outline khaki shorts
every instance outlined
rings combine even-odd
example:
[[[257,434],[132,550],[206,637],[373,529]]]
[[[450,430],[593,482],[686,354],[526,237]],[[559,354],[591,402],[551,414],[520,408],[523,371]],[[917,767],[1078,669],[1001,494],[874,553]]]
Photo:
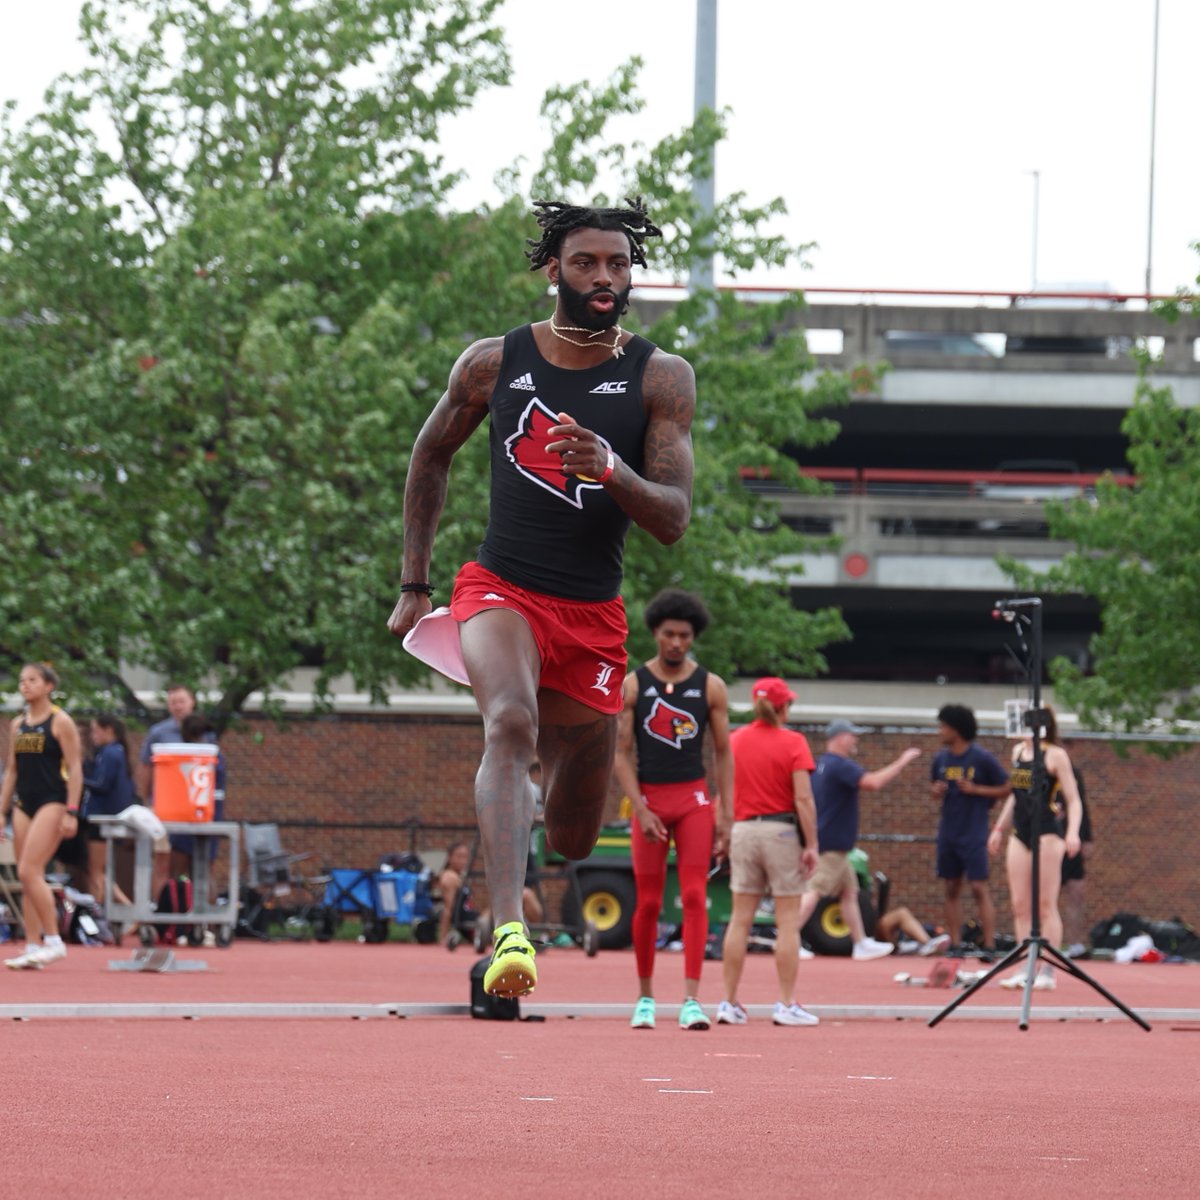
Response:
[[[859,890],[857,873],[849,861],[848,852],[828,851],[819,853],[818,866],[807,882],[808,889],[824,897],[839,896],[847,892],[856,894]]]
[[[733,823],[730,851],[731,892],[763,896],[768,890],[776,897],[803,895],[805,886],[801,865],[801,849],[797,825],[783,822],[747,820]]]

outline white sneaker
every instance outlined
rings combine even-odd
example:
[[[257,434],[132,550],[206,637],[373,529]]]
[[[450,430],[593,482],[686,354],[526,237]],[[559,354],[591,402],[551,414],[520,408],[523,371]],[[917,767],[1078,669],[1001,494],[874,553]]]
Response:
[[[1012,990],[1024,988],[1027,976],[1026,971],[1023,967],[1012,973],[1003,979],[999,981],[999,986],[1006,989]]]
[[[796,1003],[786,1006],[781,1002],[777,1002],[773,1014],[773,1024],[783,1026],[815,1026],[819,1024],[819,1018],[806,1010]]]
[[[23,953],[15,957],[6,959],[5,964],[8,968],[16,970],[29,969],[41,969],[43,965],[41,958],[41,947],[28,945]]]
[[[1036,975],[1032,986],[1034,990],[1044,991],[1047,990],[1054,990],[1056,986],[1056,979],[1052,969],[1044,968]]]
[[[67,956],[66,946],[61,940],[56,943],[44,945],[36,952],[41,966],[63,959]]]
[[[799,950],[799,961],[807,961],[815,958],[815,953],[801,943]]]
[[[941,953],[950,943],[950,937],[946,933],[932,938],[921,946],[918,951],[919,956],[929,956]]]
[[[851,956],[853,960],[864,961],[883,957],[892,954],[895,946],[889,942],[881,942],[868,937],[857,943],[853,947]]]
[[[896,954],[899,956],[912,955],[917,954],[922,945],[914,940],[902,939],[897,943]]]
[[[722,999],[718,1007],[716,1020],[718,1024],[729,1025],[744,1025],[748,1023],[748,1015],[742,1004],[732,1004]]]

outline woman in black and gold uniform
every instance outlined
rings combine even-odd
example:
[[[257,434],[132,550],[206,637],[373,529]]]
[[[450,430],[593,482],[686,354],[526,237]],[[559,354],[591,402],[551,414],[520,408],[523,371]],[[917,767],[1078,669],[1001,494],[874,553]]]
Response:
[[[78,830],[78,815],[83,783],[80,738],[74,721],[51,701],[59,676],[47,664],[28,664],[21,669],[19,687],[27,707],[25,713],[12,722],[6,770],[0,790],[0,835],[11,811],[18,871],[23,890],[23,912],[27,941],[24,954],[5,960],[10,969],[40,968],[65,956],[66,951],[57,927],[54,897],[45,879],[45,870],[63,839],[74,837]]]
[[[1047,722],[1042,747],[1048,786],[1037,803],[1039,834],[1039,913],[1041,932],[1050,946],[1061,947],[1063,928],[1058,906],[1063,858],[1076,856],[1080,851],[1079,831],[1082,809],[1071,761],[1059,740],[1054,710],[1046,704]],[[1011,779],[1012,791],[1004,804],[988,840],[989,853],[998,853],[1005,830],[1012,828],[1007,850],[1007,873],[1017,941],[1022,941],[1031,931],[1032,838],[1034,806],[1032,733],[1013,749]],[[1044,962],[1033,984],[1038,990],[1050,990],[1055,984],[1052,968]],[[1001,982],[1001,987],[1024,987],[1026,968],[1022,967]]]

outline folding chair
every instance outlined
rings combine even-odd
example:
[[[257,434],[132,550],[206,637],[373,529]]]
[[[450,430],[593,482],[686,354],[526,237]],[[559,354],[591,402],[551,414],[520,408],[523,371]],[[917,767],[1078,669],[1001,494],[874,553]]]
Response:
[[[257,824],[244,823],[242,829],[248,869],[247,882],[254,887],[306,882],[306,877],[294,873],[291,868],[297,863],[314,857],[312,853],[290,854],[283,849],[278,825],[273,823]]]
[[[357,917],[362,922],[363,940],[368,943],[380,943],[386,940],[388,932],[387,917],[381,913],[374,871],[349,868],[331,868],[322,903],[327,915],[326,920],[331,927],[345,915]]]
[[[311,852],[292,854],[283,849],[278,825],[273,823],[256,824],[242,823],[242,834],[247,863],[246,887],[243,899],[243,913],[239,918],[239,933],[262,938],[267,937],[266,926],[271,917],[297,918],[302,922],[312,921],[314,910],[323,908],[321,897],[330,877],[326,874],[309,875],[294,871],[295,865],[315,857]]]
[[[7,921],[13,931],[12,937],[14,941],[24,937],[23,913],[22,906],[23,888],[18,876],[15,852],[12,840],[7,838],[0,841],[0,899],[7,907],[9,914]]]

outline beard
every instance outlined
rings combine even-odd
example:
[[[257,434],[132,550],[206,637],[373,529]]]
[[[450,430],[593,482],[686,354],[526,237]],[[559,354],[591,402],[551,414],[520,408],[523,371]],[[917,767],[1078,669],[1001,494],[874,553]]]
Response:
[[[614,328],[627,310],[632,284],[620,292],[602,288],[584,293],[573,288],[560,277],[557,284],[558,292],[565,314],[574,326],[596,332],[602,332]],[[614,296],[614,305],[608,313],[593,312],[588,306],[591,299],[604,295]]]

